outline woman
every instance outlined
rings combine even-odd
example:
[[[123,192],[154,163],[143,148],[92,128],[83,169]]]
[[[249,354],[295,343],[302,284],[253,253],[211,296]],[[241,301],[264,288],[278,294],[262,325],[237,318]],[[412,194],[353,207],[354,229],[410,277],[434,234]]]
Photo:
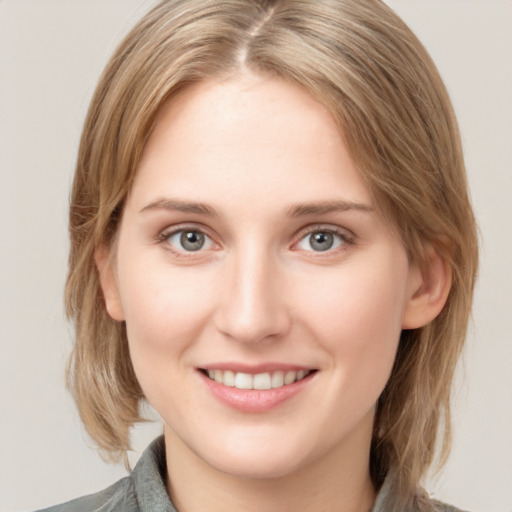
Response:
[[[429,499],[419,486],[441,441],[441,459],[447,455],[450,436],[449,390],[455,364],[463,346],[477,266],[477,244],[457,126],[449,99],[432,61],[416,38],[388,7],[377,1],[223,1],[185,0],[162,2],[133,29],[108,64],[92,102],[84,128],[71,201],[71,255],[67,289],[68,311],[76,326],[76,340],[68,379],[86,429],[105,455],[116,461],[127,455],[130,427],[139,419],[139,404],[146,399],[163,418],[164,436],[150,446],[130,476],[98,494],[50,510],[314,510],[345,511],[454,510]]]

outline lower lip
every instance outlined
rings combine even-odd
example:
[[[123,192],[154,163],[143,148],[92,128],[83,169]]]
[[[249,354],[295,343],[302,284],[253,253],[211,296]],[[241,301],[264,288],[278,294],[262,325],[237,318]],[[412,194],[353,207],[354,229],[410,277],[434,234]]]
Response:
[[[199,372],[205,383],[213,395],[226,405],[241,412],[250,413],[258,413],[265,412],[277,407],[301,392],[311,381],[316,372],[312,373],[301,380],[278,388],[274,388],[266,390],[245,390],[223,385],[209,378],[201,372]]]

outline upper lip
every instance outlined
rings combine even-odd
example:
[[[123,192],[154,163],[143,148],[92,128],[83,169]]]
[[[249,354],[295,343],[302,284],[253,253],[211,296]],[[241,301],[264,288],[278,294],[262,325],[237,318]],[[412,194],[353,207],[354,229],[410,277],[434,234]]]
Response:
[[[218,363],[213,363],[200,366],[199,369],[206,370],[227,370],[232,371],[235,373],[245,373],[254,375],[264,373],[269,373],[279,371],[298,371],[302,370],[307,371],[311,371],[317,369],[310,366],[298,365],[293,364],[272,362],[257,364],[256,365],[237,362],[220,362]]]

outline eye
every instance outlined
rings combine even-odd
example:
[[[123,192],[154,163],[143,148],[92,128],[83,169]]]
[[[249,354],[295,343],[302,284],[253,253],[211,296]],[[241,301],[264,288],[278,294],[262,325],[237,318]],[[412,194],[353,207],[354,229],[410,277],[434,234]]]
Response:
[[[164,238],[173,249],[180,252],[195,252],[212,248],[214,244],[210,237],[209,237],[204,233],[198,230],[188,229],[182,229],[172,233],[164,235]]]
[[[339,248],[342,245],[350,243],[349,238],[344,234],[329,230],[317,230],[309,233],[301,239],[297,245],[299,249],[306,251],[324,252]]]

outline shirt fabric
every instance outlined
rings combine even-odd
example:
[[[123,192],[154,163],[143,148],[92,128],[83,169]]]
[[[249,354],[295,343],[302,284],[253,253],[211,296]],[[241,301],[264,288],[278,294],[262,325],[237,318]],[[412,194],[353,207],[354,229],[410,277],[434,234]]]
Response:
[[[178,512],[172,503],[166,491],[166,464],[164,438],[161,436],[152,442],[144,452],[130,475],[120,480],[101,492],[79,498],[63,504],[44,509],[38,512]],[[377,496],[372,512],[394,512],[391,478],[387,477]],[[437,512],[463,512],[454,507],[426,498],[430,504],[431,510]],[[414,512],[419,509],[415,508],[409,512]]]

